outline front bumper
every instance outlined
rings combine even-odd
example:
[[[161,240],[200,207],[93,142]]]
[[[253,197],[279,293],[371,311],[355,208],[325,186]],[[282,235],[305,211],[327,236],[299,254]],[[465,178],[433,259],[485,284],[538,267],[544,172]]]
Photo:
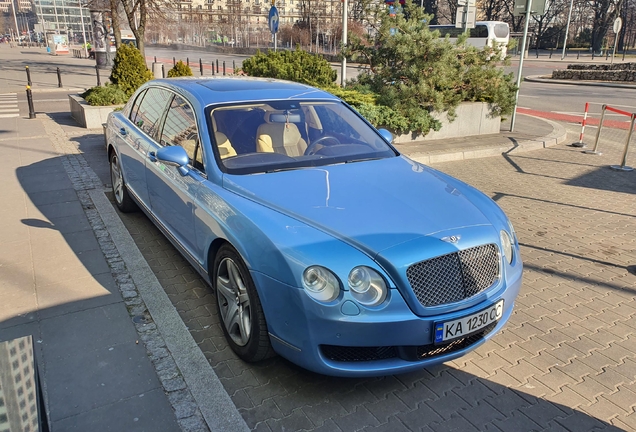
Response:
[[[352,377],[386,375],[413,371],[460,357],[482,344],[496,334],[505,324],[512,313],[514,303],[521,286],[521,272],[516,273],[516,278],[506,280],[488,292],[483,301],[449,313],[423,317],[416,316],[407,305],[398,290],[392,289],[386,302],[380,307],[367,309],[358,305],[348,297],[348,292],[338,301],[328,305],[318,303],[305,294],[304,290],[287,285],[254,271],[252,275],[258,287],[266,317],[273,347],[278,354],[309,370],[328,375]],[[435,322],[453,320],[479,311],[495,303],[501,299],[505,300],[503,314],[500,320],[476,333],[446,345],[433,345],[433,327]]]

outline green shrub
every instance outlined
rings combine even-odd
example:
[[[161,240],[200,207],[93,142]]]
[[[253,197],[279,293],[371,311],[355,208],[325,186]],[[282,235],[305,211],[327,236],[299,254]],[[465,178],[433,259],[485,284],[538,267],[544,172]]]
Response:
[[[137,48],[128,44],[121,44],[118,48],[116,53],[110,78],[111,82],[116,85],[129,96],[130,96],[144,83],[154,78],[152,73],[147,67],[144,58]]]
[[[170,78],[174,77],[193,76],[193,73],[190,67],[182,62],[180,59],[174,66],[174,67],[169,70],[166,76]]]
[[[324,58],[304,51],[298,48],[295,50],[282,50],[275,52],[270,50],[266,55],[258,51],[256,55],[243,61],[242,66],[242,71],[251,76],[275,78],[298,82],[316,86],[328,86],[333,84],[337,77],[337,73]]]
[[[104,87],[99,86],[97,87],[93,87],[89,89],[81,95],[87,102],[90,106],[102,106],[117,105],[126,103],[129,97],[126,93],[121,90],[117,85],[108,84]]]
[[[414,130],[426,130],[433,129],[438,131],[442,124],[437,120],[431,117],[427,111],[422,111],[419,117],[411,116],[406,116],[388,106],[377,104],[377,95],[358,85],[359,86],[344,88],[333,86],[323,87],[324,90],[338,97],[353,107],[376,128],[386,128],[397,134],[405,134]]]

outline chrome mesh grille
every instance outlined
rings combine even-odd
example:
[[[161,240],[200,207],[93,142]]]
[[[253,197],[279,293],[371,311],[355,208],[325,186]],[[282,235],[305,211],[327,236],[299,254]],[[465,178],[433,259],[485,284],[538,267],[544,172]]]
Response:
[[[473,296],[493,285],[499,276],[499,260],[498,247],[494,244],[489,244],[437,257],[414,264],[407,269],[407,278],[419,302],[425,307],[446,304],[462,300]]]

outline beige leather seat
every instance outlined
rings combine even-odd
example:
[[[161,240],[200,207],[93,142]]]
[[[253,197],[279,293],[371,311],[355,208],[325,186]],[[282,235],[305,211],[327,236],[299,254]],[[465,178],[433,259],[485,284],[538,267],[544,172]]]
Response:
[[[270,121],[270,114],[282,114],[279,112],[269,112],[264,115],[265,123],[259,126],[257,132],[257,141],[256,146],[257,152],[274,152],[293,157],[303,155],[307,145],[305,141],[301,136],[299,129],[294,123],[275,123]]]
[[[222,159],[238,155],[236,151],[235,151],[226,135],[221,132],[216,131],[215,134],[216,141],[220,157]]]

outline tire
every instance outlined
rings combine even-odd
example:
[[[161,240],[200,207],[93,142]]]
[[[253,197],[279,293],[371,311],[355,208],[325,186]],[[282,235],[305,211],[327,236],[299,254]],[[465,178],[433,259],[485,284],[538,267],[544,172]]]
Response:
[[[111,180],[114,198],[117,206],[120,211],[126,213],[135,211],[139,208],[130,196],[128,192],[127,187],[122,175],[121,167],[117,153],[113,151],[110,157],[110,166]]]
[[[228,344],[238,357],[247,362],[257,362],[273,356],[274,354],[268,333],[267,326],[261,303],[253,281],[245,264],[237,252],[229,245],[224,245],[217,252],[214,263],[213,286],[216,293],[218,310],[222,328]]]

